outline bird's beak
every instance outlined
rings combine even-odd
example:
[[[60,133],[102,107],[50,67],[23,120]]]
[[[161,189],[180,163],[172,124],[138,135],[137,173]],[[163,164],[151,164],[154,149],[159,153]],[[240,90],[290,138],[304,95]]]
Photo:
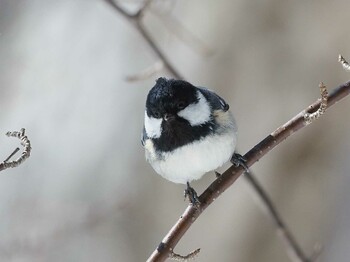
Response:
[[[170,121],[174,119],[175,119],[175,115],[171,114],[165,114],[163,118],[165,121]]]

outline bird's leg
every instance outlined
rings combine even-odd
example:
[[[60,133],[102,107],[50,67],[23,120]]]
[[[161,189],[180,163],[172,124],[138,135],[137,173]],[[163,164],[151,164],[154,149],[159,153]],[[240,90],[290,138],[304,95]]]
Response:
[[[199,206],[200,202],[197,194],[195,190],[190,186],[189,182],[187,182],[187,187],[184,192],[184,196],[185,198],[188,197],[191,204],[195,206]]]
[[[230,161],[231,161],[231,163],[238,167],[238,166],[242,166],[245,170],[245,172],[249,173],[249,169],[247,165],[246,164],[247,160],[241,155],[237,153],[234,153]]]

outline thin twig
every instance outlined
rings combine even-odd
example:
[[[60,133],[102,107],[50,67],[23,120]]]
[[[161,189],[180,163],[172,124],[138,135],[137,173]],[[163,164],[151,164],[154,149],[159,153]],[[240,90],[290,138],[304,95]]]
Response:
[[[151,4],[152,0],[146,0],[142,7],[134,14],[129,13],[116,2],[112,0],[102,0],[109,4],[113,9],[122,15],[136,28],[147,43],[159,59],[163,62],[164,66],[175,78],[180,79],[184,79],[181,75],[175,68],[170,61],[165,55],[158,45],[147,31],[142,23],[142,19],[145,9]]]
[[[17,147],[3,162],[8,162],[20,149],[21,148]]]
[[[244,176],[254,189],[257,193],[259,197],[262,201],[277,228],[278,235],[280,236],[284,243],[287,249],[287,253],[292,261],[303,262],[313,261],[306,256],[301,248],[280,216],[277,211],[277,209],[272,202],[268,195],[250,171],[249,173],[246,172]]]
[[[169,72],[177,79],[184,79],[174,66],[172,65],[170,61],[164,54],[155,42],[150,35],[145,29],[141,21],[138,21],[137,26],[137,27],[139,31],[146,41],[156,54],[157,55],[159,59],[163,61],[164,65]]]
[[[326,87],[322,81],[319,85],[319,86],[321,93],[321,102],[319,107],[318,110],[312,113],[306,113],[304,116],[304,117],[306,124],[310,124],[311,123],[315,120],[319,118],[321,115],[325,113],[327,107],[328,93]]]
[[[176,245],[194,222],[209,205],[237,180],[244,171],[243,167],[231,166],[206,189],[199,198],[200,202],[199,208],[191,205],[188,206],[180,218],[175,224],[164,238],[158,247],[147,260],[149,262],[158,262],[165,261],[169,256],[170,252],[174,249]],[[307,125],[304,119],[304,115],[307,113],[312,113],[318,110],[321,102],[322,101],[318,100],[298,114],[293,118],[278,128],[259,143],[243,156],[247,161],[247,166],[251,166],[287,138]],[[349,81],[333,90],[328,97],[328,105],[327,109],[346,96],[350,94],[350,81]]]
[[[153,0],[145,0],[142,6],[135,15],[135,17],[141,17],[145,11],[149,6]]]
[[[15,160],[8,162],[13,155],[19,150],[19,148],[15,149],[13,153],[11,153],[9,157],[8,157],[1,163],[0,164],[0,171],[2,171],[8,168],[11,168],[16,167],[22,163],[30,156],[31,150],[31,145],[29,140],[25,134],[25,130],[23,127],[19,132],[17,131],[11,132],[7,132],[6,135],[10,137],[16,137],[20,139],[21,140],[21,144],[24,148],[22,153],[20,157]]]
[[[135,17],[137,15],[129,13],[127,11],[114,1],[112,0],[103,0],[106,2],[115,10],[117,11],[122,15],[129,20]]]
[[[338,60],[346,71],[350,71],[350,65],[345,58],[341,55],[339,55]]]
[[[172,251],[170,253],[169,258],[176,261],[186,262],[192,260],[194,260],[198,255],[200,251],[200,248],[198,248],[187,255],[185,256],[177,254]]]

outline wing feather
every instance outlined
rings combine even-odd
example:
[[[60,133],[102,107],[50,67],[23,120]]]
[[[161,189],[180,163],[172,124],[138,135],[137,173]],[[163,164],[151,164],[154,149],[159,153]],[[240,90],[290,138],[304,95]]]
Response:
[[[229,106],[224,99],[212,91],[206,88],[201,87],[197,87],[200,91],[208,101],[213,110],[222,110],[225,112],[229,110]]]

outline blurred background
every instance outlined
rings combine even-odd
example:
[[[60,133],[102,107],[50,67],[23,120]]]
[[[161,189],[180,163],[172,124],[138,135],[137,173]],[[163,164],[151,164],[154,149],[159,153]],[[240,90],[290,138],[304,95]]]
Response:
[[[20,142],[14,138],[7,138],[4,134],[24,127],[32,143],[32,156],[21,166],[0,173],[0,261],[145,261],[186,207],[183,197],[184,186],[171,183],[158,176],[146,162],[140,140],[146,95],[158,76],[172,76],[164,69],[149,78],[131,82],[125,79],[155,64],[158,58],[138,31],[122,16],[103,0],[48,1],[0,0],[0,161],[4,160]],[[143,22],[151,36],[164,52],[176,69],[189,81],[215,90],[229,103],[239,125],[239,151],[243,154],[270,133],[319,97],[318,85],[321,80],[331,89],[348,80],[350,76],[337,61],[339,52],[350,59],[349,0],[323,1],[280,1],[274,0],[252,1],[154,0],[145,12]],[[349,120],[350,97],[330,109],[325,116],[281,144],[252,168],[257,178],[269,193],[280,213],[306,254],[310,255],[317,244],[324,246],[319,261],[349,261],[350,221],[350,124]],[[203,213],[176,247],[176,253],[186,254],[200,246],[201,252],[196,261],[277,262],[290,260],[270,218],[261,206],[261,202],[244,178],[240,179]],[[215,178],[212,173],[192,184],[200,194]],[[129,11],[136,11],[141,2],[121,1]]]

